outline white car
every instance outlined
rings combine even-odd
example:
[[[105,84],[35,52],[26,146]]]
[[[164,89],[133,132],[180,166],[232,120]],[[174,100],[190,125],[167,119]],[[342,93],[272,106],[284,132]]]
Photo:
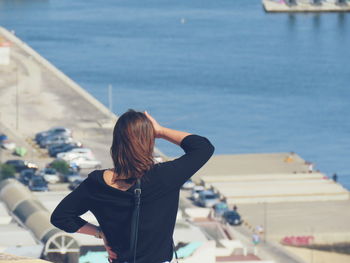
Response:
[[[74,164],[80,167],[81,169],[96,168],[98,169],[101,168],[101,162],[95,159],[91,159],[87,157],[83,156],[82,156],[74,158],[70,161],[70,165]]]
[[[79,173],[73,172],[71,173],[70,173],[66,175],[65,174],[66,180],[67,181],[70,183],[74,182],[76,180],[82,180],[87,178],[81,176]]]
[[[2,148],[9,150],[14,150],[16,147],[16,143],[12,142],[8,140],[6,140],[1,143],[0,144]]]
[[[54,168],[45,168],[39,171],[39,175],[43,176],[46,181],[51,184],[54,184],[59,182],[60,180],[60,178],[57,172]]]
[[[183,184],[181,188],[185,190],[189,190],[193,189],[193,188],[195,185],[195,183],[190,179],[188,180]]]
[[[95,159],[91,149],[87,148],[75,148],[70,151],[57,154],[57,158],[58,158],[62,159],[66,161],[70,161],[76,158],[81,157],[85,157],[91,159]]]
[[[220,202],[220,200],[219,196],[212,191],[210,190],[204,190],[199,193],[199,196],[196,202],[199,206],[209,208],[213,207],[214,205]]]
[[[196,202],[198,200],[200,192],[204,191],[206,189],[203,186],[197,185],[193,187],[192,190],[191,195],[191,199]]]

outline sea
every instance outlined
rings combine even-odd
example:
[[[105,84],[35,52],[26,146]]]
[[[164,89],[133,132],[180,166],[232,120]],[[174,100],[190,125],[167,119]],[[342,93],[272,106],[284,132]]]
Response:
[[[10,30],[61,70],[114,112],[119,115],[131,108],[142,111],[146,110],[165,126],[198,134],[209,138],[215,147],[215,154],[229,154],[295,152],[328,176],[337,173],[339,181],[350,190],[350,13],[325,13],[271,14],[264,11],[260,0],[148,0],[144,1],[126,0],[85,1],[81,0],[0,0],[0,25]],[[160,139],[156,144],[165,154],[176,157],[183,153],[182,148]]]

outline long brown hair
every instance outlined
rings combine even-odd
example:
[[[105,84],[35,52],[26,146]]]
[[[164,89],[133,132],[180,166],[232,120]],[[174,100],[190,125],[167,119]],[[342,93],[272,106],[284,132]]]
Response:
[[[153,126],[151,122],[144,113],[130,109],[119,117],[115,125],[113,132],[113,140],[110,152],[114,165],[114,170],[117,176],[116,179],[125,179],[126,183],[131,183],[137,179],[142,177],[148,169],[149,170],[154,164],[153,153],[155,138],[155,134]]]

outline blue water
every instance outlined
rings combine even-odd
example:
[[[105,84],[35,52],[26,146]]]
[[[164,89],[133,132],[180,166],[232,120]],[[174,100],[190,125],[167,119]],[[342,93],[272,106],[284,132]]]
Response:
[[[350,14],[265,14],[259,0],[180,0],[176,1],[162,0],[139,1],[129,0],[82,1],[54,0],[49,1],[39,0],[0,0],[0,25],[15,30],[16,34],[106,105],[108,105],[108,84],[113,84],[113,111],[119,115],[129,108],[147,110],[157,118],[162,125],[208,136],[216,147],[216,154],[294,151],[307,160],[315,163],[317,168],[329,175],[337,172],[342,183],[350,189],[350,135]],[[182,153],[177,147],[161,141],[157,145],[167,154],[173,156]]]

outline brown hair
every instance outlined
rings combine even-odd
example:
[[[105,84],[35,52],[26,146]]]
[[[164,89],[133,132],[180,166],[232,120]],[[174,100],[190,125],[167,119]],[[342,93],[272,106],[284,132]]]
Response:
[[[143,176],[147,170],[149,170],[154,164],[153,155],[153,151],[155,139],[155,134],[153,126],[151,122],[144,113],[130,109],[119,117],[115,125],[113,132],[113,140],[110,152],[114,165],[114,170],[117,176],[116,179],[124,179],[128,184]]]

